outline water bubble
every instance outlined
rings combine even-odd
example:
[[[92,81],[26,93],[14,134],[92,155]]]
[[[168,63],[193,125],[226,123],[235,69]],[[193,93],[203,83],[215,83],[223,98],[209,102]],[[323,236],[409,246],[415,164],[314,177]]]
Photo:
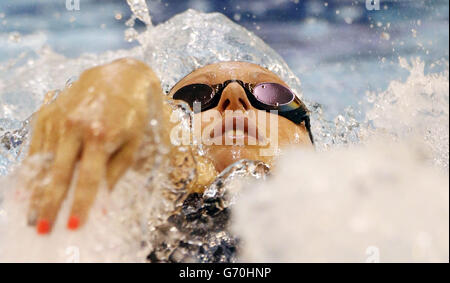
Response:
[[[137,31],[133,28],[129,28],[125,30],[125,40],[129,42],[132,42],[137,39],[138,35],[139,35]]]
[[[8,37],[8,41],[12,43],[19,43],[21,41],[21,37],[22,38],[20,33],[16,32],[11,32],[13,33],[10,33]]]
[[[115,15],[115,19],[117,20],[121,20],[123,16],[122,15],[120,12],[117,12]]]
[[[136,18],[135,15],[132,15],[125,23],[126,26],[129,27],[134,27]]]

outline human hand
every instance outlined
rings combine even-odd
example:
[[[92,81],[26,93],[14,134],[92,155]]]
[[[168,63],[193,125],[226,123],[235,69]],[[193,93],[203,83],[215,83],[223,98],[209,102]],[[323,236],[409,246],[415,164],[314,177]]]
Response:
[[[69,229],[76,229],[86,221],[90,208],[94,202],[100,182],[105,178],[109,189],[113,189],[119,179],[133,163],[134,157],[141,143],[149,116],[148,109],[150,96],[162,95],[159,79],[145,63],[132,59],[121,59],[108,64],[84,71],[78,80],[62,91],[54,101],[41,107],[37,114],[28,156],[49,153],[53,156],[51,165],[38,176],[42,178],[50,177],[48,184],[40,185],[38,181],[33,182],[32,193],[28,213],[28,224],[33,225],[37,224],[37,233],[44,234],[49,233],[55,221],[62,202],[66,197],[77,162],[79,161],[79,170],[71,212],[67,225]]]

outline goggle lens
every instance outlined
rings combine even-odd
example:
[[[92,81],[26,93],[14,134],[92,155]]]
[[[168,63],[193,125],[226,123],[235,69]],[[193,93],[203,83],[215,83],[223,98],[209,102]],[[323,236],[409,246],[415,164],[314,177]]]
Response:
[[[275,83],[262,83],[255,86],[253,90],[253,94],[258,101],[264,104],[272,106],[278,106],[287,104],[291,103],[294,99],[294,94],[287,88],[279,84]]]
[[[193,108],[194,102],[198,102],[202,104],[202,108],[208,104],[214,96],[214,92],[212,87],[208,85],[204,84],[193,84],[182,87],[173,95],[173,99],[182,100],[188,103]]]

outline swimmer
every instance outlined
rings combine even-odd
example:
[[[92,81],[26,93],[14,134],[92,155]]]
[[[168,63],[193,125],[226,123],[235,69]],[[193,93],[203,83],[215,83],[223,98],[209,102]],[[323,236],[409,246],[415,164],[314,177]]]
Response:
[[[50,177],[48,182],[34,182],[28,213],[28,223],[36,226],[38,234],[46,234],[50,232],[71,184],[76,165],[79,162],[71,213],[67,223],[68,229],[76,230],[85,223],[101,182],[105,179],[109,189],[113,188],[126,171],[137,162],[136,156],[143,143],[152,109],[162,113],[158,116],[162,127],[160,143],[172,145],[169,157],[175,165],[187,161],[176,154],[176,147],[171,140],[171,133],[176,124],[169,119],[173,110],[167,97],[184,102],[195,112],[193,121],[199,116],[202,135],[213,141],[204,145],[204,154],[197,166],[198,177],[190,186],[191,190],[200,191],[228,166],[241,159],[259,160],[272,165],[278,149],[293,145],[313,148],[313,138],[311,133],[307,108],[279,77],[261,66],[245,62],[221,62],[205,66],[193,71],[173,86],[168,96],[164,96],[159,79],[148,65],[135,59],[120,59],[111,63],[84,71],[76,82],[62,90],[54,100],[43,105],[36,114],[28,158],[38,154],[51,154],[53,158],[50,166],[39,173],[38,178]],[[274,154],[261,154],[261,150],[276,146]],[[277,126],[274,135],[268,121],[275,121]],[[205,121],[200,115],[208,115],[216,118]],[[178,177],[183,172],[170,173]],[[239,139],[244,143],[236,145]],[[234,144],[225,143],[230,139]]]

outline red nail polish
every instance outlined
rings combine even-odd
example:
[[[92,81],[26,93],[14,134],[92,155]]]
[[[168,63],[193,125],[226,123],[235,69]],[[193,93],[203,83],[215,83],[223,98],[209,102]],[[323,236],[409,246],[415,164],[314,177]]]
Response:
[[[50,223],[49,221],[45,219],[42,219],[38,221],[37,228],[37,233],[43,235],[49,233],[50,229]]]
[[[67,228],[71,230],[76,230],[79,226],[80,222],[79,218],[75,216],[71,216],[68,221],[67,224]]]

